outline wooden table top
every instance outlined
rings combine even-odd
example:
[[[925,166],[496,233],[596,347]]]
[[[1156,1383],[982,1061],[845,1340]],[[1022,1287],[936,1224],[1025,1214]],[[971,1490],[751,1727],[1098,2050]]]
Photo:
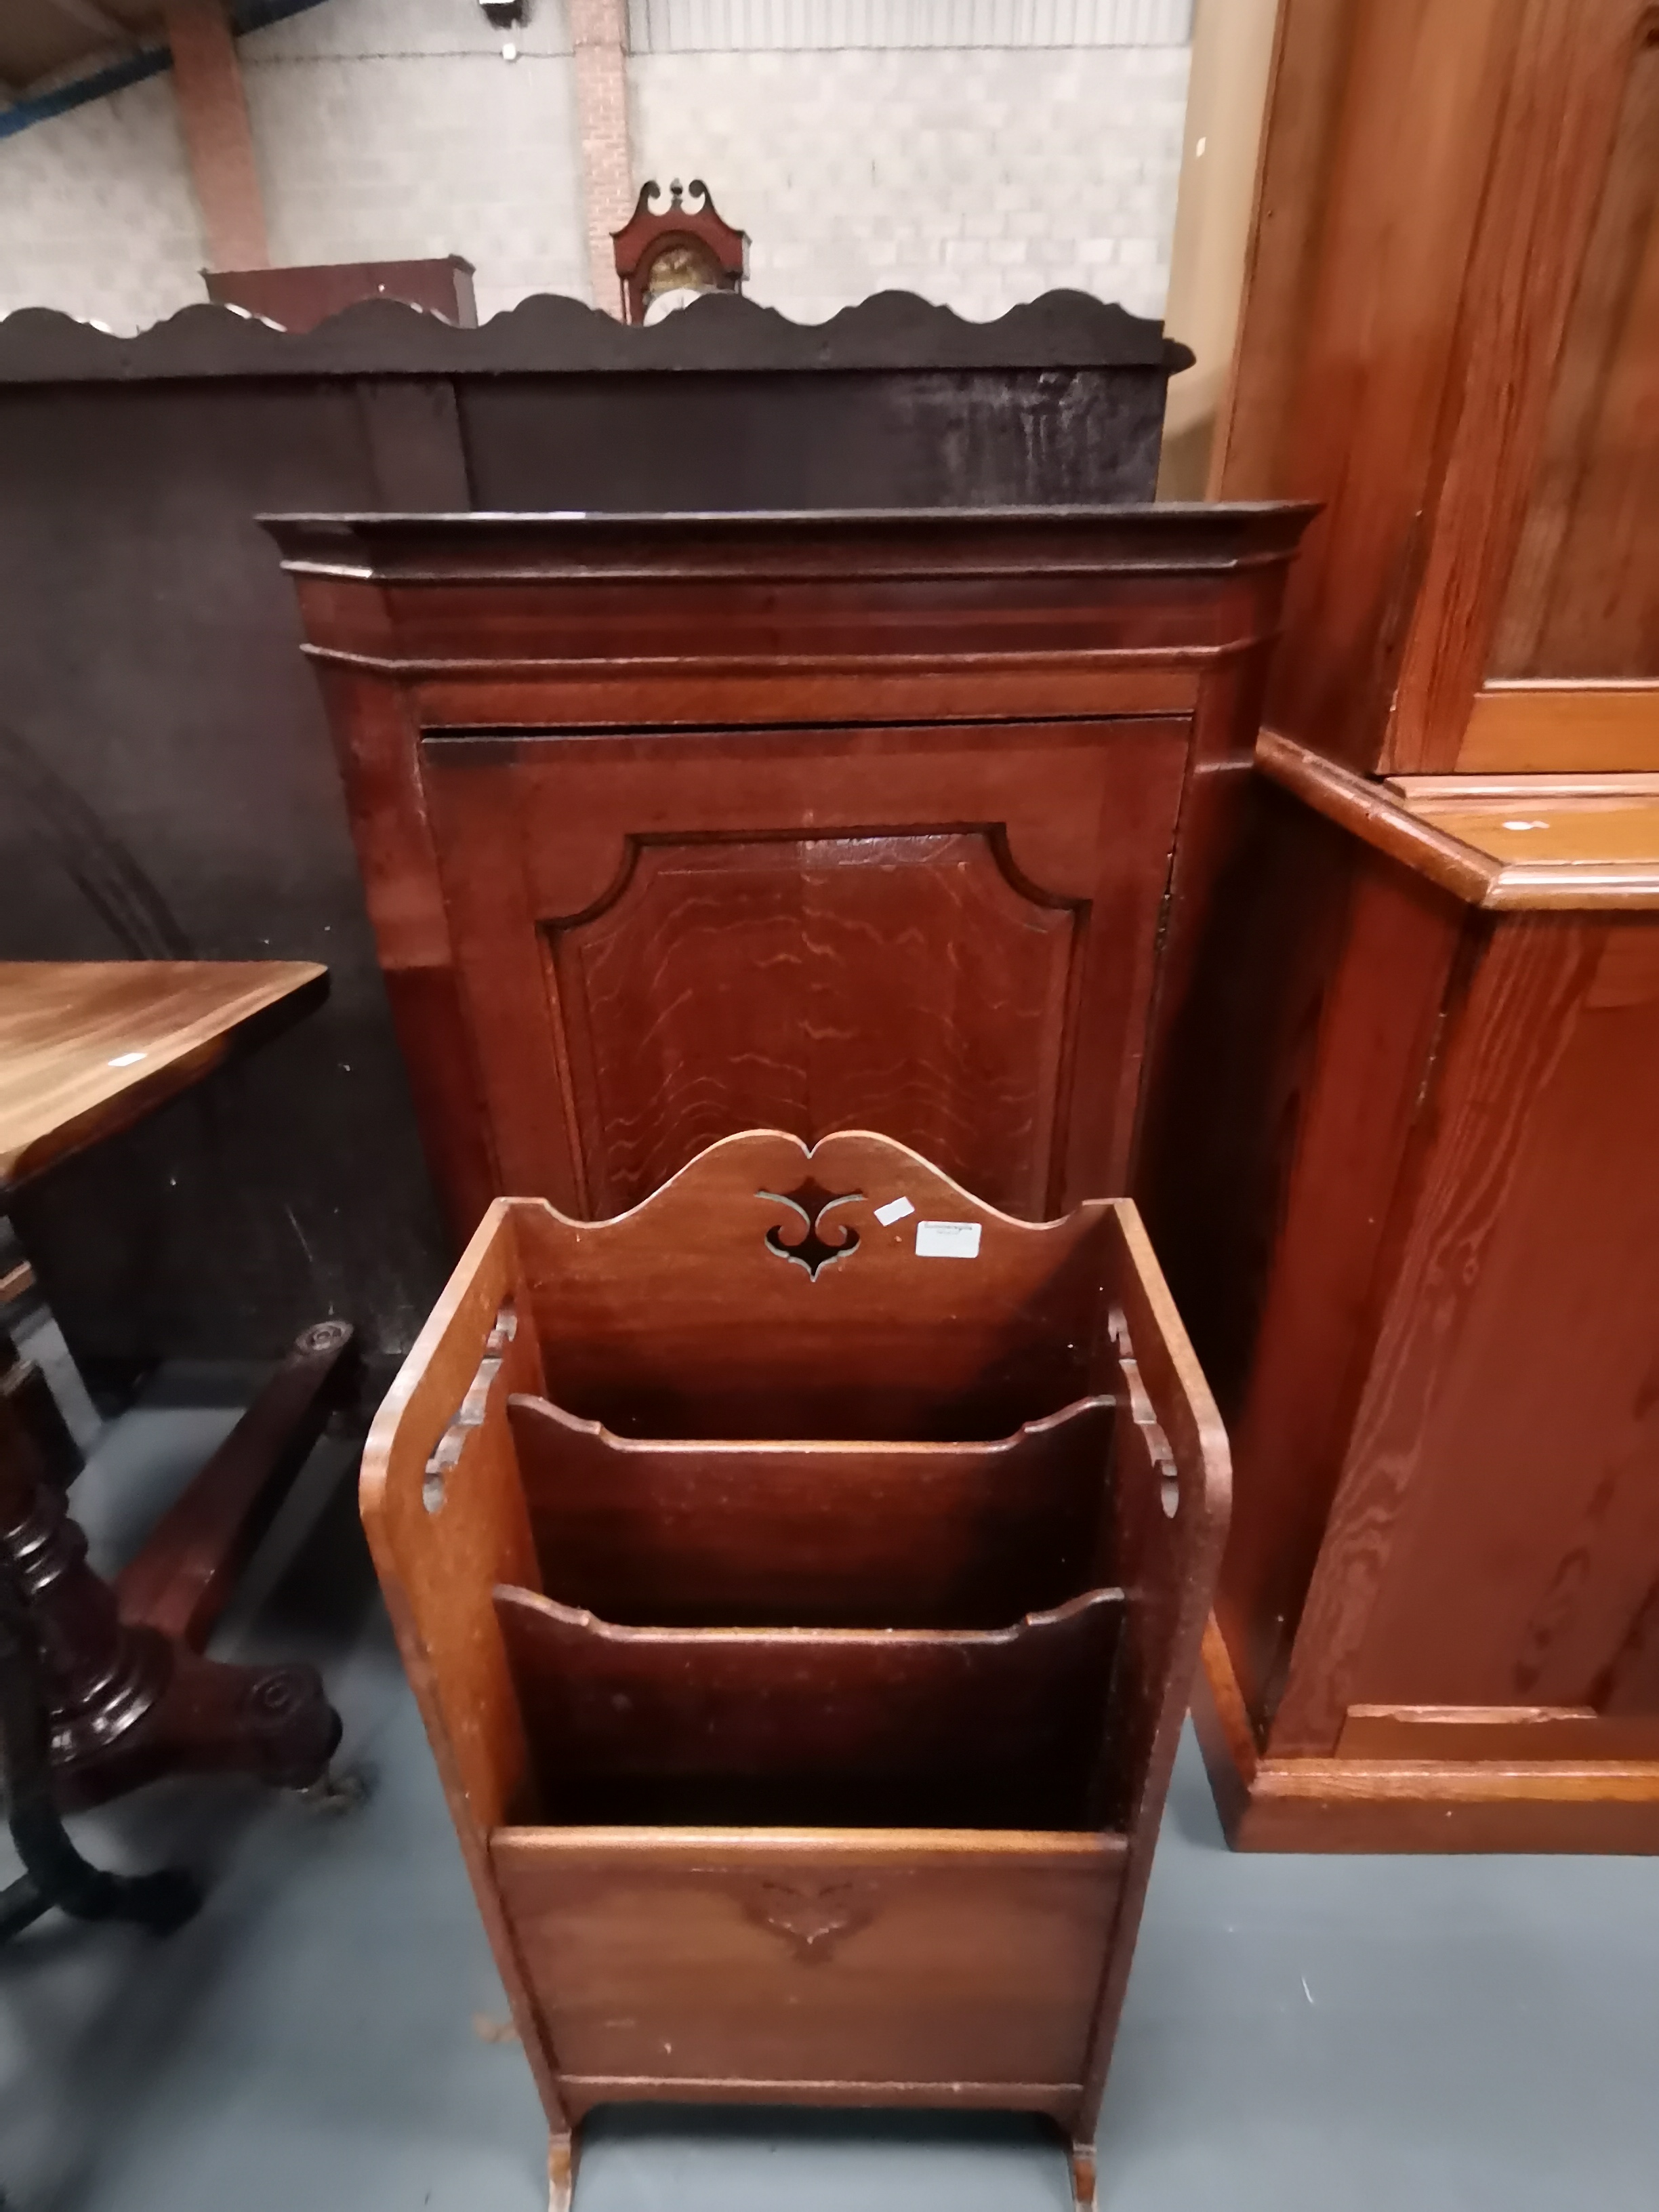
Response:
[[[327,969],[307,962],[135,962],[0,963],[0,1194],[116,1129],[126,1127],[231,1057],[320,1003],[327,990]]]

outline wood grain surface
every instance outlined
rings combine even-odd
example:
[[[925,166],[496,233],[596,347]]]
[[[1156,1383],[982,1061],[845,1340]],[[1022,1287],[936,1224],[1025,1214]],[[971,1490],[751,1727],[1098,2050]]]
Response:
[[[1122,1183],[1186,751],[1184,724],[1123,720],[955,731],[864,729],[634,739],[565,738],[428,747],[423,772],[457,957],[507,1184],[604,1216],[640,1201],[708,1143],[737,1127],[876,1126],[940,1162],[996,1206],[1036,1218],[1058,1209],[1066,1190]]]
[[[775,2100],[866,2104],[1038,2106],[1070,2123],[1081,2103],[1079,2064],[1122,1879],[1123,1839],[1109,1835],[884,1831],[879,1834],[504,1828],[493,1839],[494,1868],[545,2002],[550,2032],[573,2074],[602,2080],[599,2089],[571,2084],[573,2104],[672,2094],[697,2099],[751,2099],[767,2083]]]
[[[1457,774],[1510,775],[1531,773],[1562,775],[1659,769],[1659,684],[1649,682],[1540,682],[1489,683],[1476,695],[1454,765]]]
[[[1659,906],[1659,803],[1652,780],[1628,774],[1609,777],[1601,789],[1589,775],[1520,779],[1511,774],[1478,792],[1468,776],[1400,776],[1382,784],[1360,775],[1273,731],[1263,730],[1257,743],[1256,763],[1266,774],[1346,830],[1468,903],[1492,911],[1650,909]]]
[[[1199,990],[1182,1139],[1192,1175],[1164,1174],[1148,1211],[1226,1396],[1237,1462],[1237,1504],[1208,1640],[1200,1735],[1231,1835],[1255,1848],[1419,1849],[1658,1849],[1659,1526],[1652,1510],[1659,1232],[1659,920],[1650,904],[1611,895],[1609,878],[1651,872],[1656,779],[1649,774],[1401,777],[1382,786],[1264,733],[1257,825],[1217,902],[1223,924]],[[1211,1205],[1234,1170],[1253,1202]],[[1231,1102],[1224,1122],[1198,1096],[1206,1079]]]
[[[1627,84],[1612,152],[1561,347],[1548,419],[1492,657],[1492,672],[1499,678],[1659,678],[1659,556],[1653,519],[1659,509],[1659,441],[1652,428],[1652,386],[1659,350],[1659,18],[1649,15]]]
[[[629,1214],[597,1224],[561,1217],[542,1200],[495,1201],[377,1421],[364,1459],[363,1508],[377,1565],[486,1923],[541,2086],[563,2173],[574,2119],[606,2099],[795,2099],[817,2103],[999,2106],[1048,2113],[1073,2139],[1074,2187],[1088,2191],[1093,2131],[1228,1509],[1227,1450],[1217,1414],[1132,1205],[1099,1200],[1044,1225],[997,1214],[890,1139],[848,1132],[808,1148],[776,1131],[724,1139]],[[680,1406],[701,1386],[708,1417],[810,1397],[811,1359],[839,1366],[838,1443],[623,1443],[575,1430],[611,1458],[728,1482],[710,1537],[716,1566],[724,1513],[732,1563],[764,1547],[765,1487],[790,1461],[857,1468],[893,1495],[897,1468],[928,1468],[976,1521],[973,1462],[1018,1463],[1067,1431],[1085,1437],[1102,1498],[1090,1571],[1097,1587],[1025,1623],[704,1627],[606,1623],[540,1595],[534,1530],[547,1486],[521,1440],[571,1423],[509,1400],[546,1396],[573,1355],[623,1362],[641,1373],[659,1344]],[[1109,1441],[1097,1405],[975,1449],[884,1440],[893,1409],[923,1430],[963,1400],[998,1406],[1034,1360],[1038,1372],[1090,1377],[1111,1406]],[[859,1614],[891,1579],[907,1509],[900,1499],[892,1526],[832,1560]],[[931,1258],[915,1249],[917,1216],[980,1233],[976,1257]],[[720,1461],[749,1471],[763,1506],[752,1538],[738,1534],[738,1488]],[[982,1563],[998,1516],[939,1547]],[[882,1225],[872,1207],[904,1194],[914,1213]],[[782,1182],[801,1202],[756,1204],[756,1192]],[[990,1601],[981,1565],[957,1586]],[[852,1591],[860,1557],[872,1563],[871,1591]]]
[[[230,1055],[319,1005],[327,991],[327,969],[307,962],[132,962],[0,963],[0,1190],[24,1181],[105,1135],[129,1125],[167,1098],[194,1084]]]
[[[514,1215],[532,1317],[542,1343],[550,1395],[568,1411],[624,1436],[731,1438],[843,1437],[937,1443],[994,1440],[1109,1386],[1115,1367],[1102,1297],[1114,1204],[1095,1200],[1056,1222],[1018,1222],[972,1197],[914,1152],[870,1132],[839,1132],[811,1148],[787,1132],[764,1131],[721,1139],[631,1212],[599,1223],[572,1219],[544,1203],[522,1202]],[[956,1222],[980,1231],[975,1258],[928,1257],[916,1248],[921,1221]],[[902,1200],[912,1211],[884,1224],[875,1214]]]
[[[602,1215],[637,1202],[708,1141],[769,1122],[810,1139],[839,1126],[882,1127],[1000,1206],[1033,1218],[1126,1187],[1158,1009],[1178,994],[1225,838],[1224,778],[1247,758],[1280,593],[1305,509],[1170,507],[838,514],[292,518],[273,521],[327,696],[381,953],[431,1156],[457,1226],[468,1229],[488,1188],[545,1196],[566,1212]]]
[[[495,1601],[540,1779],[539,1816],[568,1824],[1085,1828],[1091,1824],[1089,1784],[1107,1735],[1105,1710],[1125,1601],[1121,1590],[1097,1591],[1002,1629],[672,1629],[614,1626],[522,1589],[498,1588]]]
[[[1480,1756],[1404,1756],[1398,1717],[1390,1723],[1390,1758],[1279,1758],[1259,1749],[1230,1661],[1225,1640],[1212,1623],[1192,1705],[1196,1731],[1229,1840],[1236,1849],[1263,1851],[1659,1853],[1659,1761],[1623,1757],[1618,1730],[1600,1739],[1608,1755],[1522,1758],[1515,1737],[1524,1723],[1499,1723],[1506,1741],[1490,1733],[1494,1716],[1476,1711],[1476,1722],[1489,1729]],[[1451,1713],[1442,1712],[1443,1750],[1451,1746]],[[1419,1729],[1412,1751],[1428,1751]]]
[[[1091,1581],[1100,1545],[1115,1411],[1110,1399],[1092,1398],[988,1444],[741,1443],[620,1438],[542,1400],[517,1396],[507,1407],[545,1594],[613,1621],[646,1625],[995,1628],[1079,1595]]]
[[[1444,1393],[1485,1374],[1482,1365],[1465,1361],[1464,1334],[1495,1243],[1507,1224],[1537,1093],[1549,1083],[1565,1052],[1599,954],[1599,932],[1564,918],[1525,917],[1495,937],[1474,978],[1439,1082],[1437,1133],[1376,1334],[1332,1515],[1304,1609],[1272,1741],[1278,1754],[1322,1754],[1334,1750],[1347,1705],[1361,1699],[1358,1664],[1379,1595],[1390,1577],[1407,1507],[1429,1462],[1425,1446]],[[1456,1602],[1461,1618],[1473,1595],[1460,1583]]]
[[[1437,504],[1380,765],[1399,769],[1450,769],[1455,763],[1474,697],[1494,665],[1496,636],[1522,533],[1528,492],[1542,446],[1570,310],[1602,197],[1648,0],[1530,0],[1504,12],[1514,29],[1501,112],[1482,185],[1481,216],[1459,299],[1460,328],[1436,435]],[[1629,673],[1616,647],[1612,660],[1572,672],[1607,676]],[[1443,21],[1464,9],[1437,10]],[[1651,357],[1637,372],[1650,378]]]
[[[1513,1088],[1492,1066],[1450,1067],[1438,1189],[1426,1194],[1424,1225],[1439,1248],[1425,1277],[1403,1280],[1398,1295],[1429,1308],[1450,1292],[1460,1309],[1455,1330],[1422,1364],[1425,1418],[1414,1438],[1395,1429],[1407,1491],[1389,1530],[1387,1565],[1349,1680],[1348,1705],[1590,1707],[1630,1721],[1659,1712],[1654,1624],[1659,1611],[1659,1501],[1651,1476],[1659,1461],[1659,1183],[1651,1165],[1659,1116],[1659,931],[1637,921],[1599,927],[1550,923],[1548,943],[1516,943],[1513,988],[1527,993],[1526,1012],[1476,991],[1471,1020],[1506,1022],[1535,1063]],[[1334,1519],[1327,1551],[1334,1563],[1358,1526],[1360,1469],[1374,1440],[1362,1421],[1348,1477],[1356,1486]],[[1463,1079],[1516,1103],[1493,1111],[1479,1141],[1455,1103]],[[1404,1392],[1386,1331],[1374,1376],[1399,1411]],[[1472,1033],[1457,1056],[1482,1051]]]
[[[1458,765],[1475,699],[1492,674],[1608,678],[1653,673],[1652,481],[1659,451],[1650,404],[1655,357],[1652,128],[1656,61],[1650,0],[1294,0],[1281,12],[1237,358],[1211,488],[1219,495],[1323,499],[1285,603],[1286,636],[1267,710],[1275,726],[1362,769],[1446,770]],[[1482,758],[1489,757],[1504,730],[1483,713]]]
[[[1424,1093],[1434,1073],[1447,1004],[1464,951],[1465,912],[1441,891],[1370,853],[1348,877],[1338,933],[1311,944],[1317,1020],[1296,1060],[1260,1101],[1287,1153],[1261,1201],[1277,1231],[1269,1264],[1257,1277],[1256,1332],[1234,1423],[1235,1507],[1216,1602],[1250,1711],[1266,1719],[1276,1706],[1319,1553],[1364,1374],[1364,1351],[1374,1319],[1420,1131]],[[1329,859],[1326,841],[1310,837],[1295,856],[1315,872]],[[1261,884],[1262,902],[1298,911],[1279,885]],[[1282,1117],[1295,1109],[1306,1101],[1291,1131]]]

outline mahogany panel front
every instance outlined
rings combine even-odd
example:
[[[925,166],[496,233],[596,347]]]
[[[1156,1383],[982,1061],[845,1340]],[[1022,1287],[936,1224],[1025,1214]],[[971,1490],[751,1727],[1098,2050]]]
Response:
[[[1211,772],[1245,760],[1286,570],[1305,509],[1170,507],[818,515],[294,520],[275,523],[328,698],[379,944],[432,1159],[459,1231],[495,1192],[539,1194],[571,1212],[604,1218],[637,1204],[708,1144],[738,1128],[876,1127],[923,1152],[990,1203],[1030,1218],[1128,1185],[1164,973],[1178,975],[1201,931],[1232,781]]]
[[[965,727],[837,728],[630,737],[429,738],[422,747],[422,781],[504,1182],[604,1217],[635,1205],[709,1142],[743,1126],[784,1127],[805,1134],[863,1122],[939,1159],[988,1202],[1030,1217],[1060,1211],[1066,1190],[1121,1188],[1127,1168],[1154,957],[1186,762],[1188,725],[1174,717]]]

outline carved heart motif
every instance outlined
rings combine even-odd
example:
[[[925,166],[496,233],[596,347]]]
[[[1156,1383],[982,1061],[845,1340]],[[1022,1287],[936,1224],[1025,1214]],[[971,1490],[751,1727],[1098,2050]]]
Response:
[[[809,1964],[826,1961],[846,1936],[867,1926],[876,1915],[877,1901],[872,1892],[860,1883],[842,1883],[807,1888],[762,1881],[741,1899],[745,1914],[761,1926],[787,1941],[798,1960]]]
[[[836,1194],[826,1190],[810,1175],[792,1194],[757,1191],[757,1196],[789,1207],[805,1224],[805,1232],[786,1240],[779,1225],[769,1228],[765,1240],[769,1249],[778,1255],[805,1267],[812,1281],[826,1265],[854,1251],[860,1242],[858,1232],[848,1224],[833,1224],[831,1235],[839,1231],[838,1241],[832,1242],[820,1232],[821,1219],[833,1207],[860,1200],[863,1194],[855,1192]]]

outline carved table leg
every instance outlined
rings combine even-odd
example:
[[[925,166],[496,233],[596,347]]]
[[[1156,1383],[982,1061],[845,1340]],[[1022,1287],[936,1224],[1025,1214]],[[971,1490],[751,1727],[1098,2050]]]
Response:
[[[1097,2199],[1097,2173],[1095,2146],[1092,2142],[1073,2141],[1071,2148],[1071,2167],[1073,2192],[1077,2212],[1095,2212]]]
[[[9,1828],[25,1869],[23,1876],[0,1893],[0,1943],[16,1934],[54,1905],[81,1919],[129,1918],[161,1933],[170,1932],[194,1913],[200,1902],[199,1891],[187,1875],[172,1869],[139,1877],[119,1876],[96,1869],[82,1857],[67,1835],[52,1798],[46,1711],[30,1617],[20,1578],[10,1560],[0,1555],[0,1775],[3,1775]]]
[[[8,1330],[0,1326],[0,1393],[9,1399],[33,1438],[47,1474],[61,1486],[67,1486],[81,1469],[82,1456],[44,1375],[33,1360],[21,1356]]]
[[[237,1578],[332,1414],[354,1388],[358,1370],[355,1331],[345,1322],[327,1321],[305,1329],[231,1432],[150,1533],[138,1553],[117,1577],[116,1594],[121,1616],[201,1650],[223,1611]]]
[[[241,1771],[278,1786],[306,1787],[324,1773],[341,1729],[314,1669],[306,1666],[237,1667],[208,1660],[154,1628],[123,1622],[112,1591],[86,1563],[86,1543],[15,1412],[0,1395],[0,1545],[16,1571],[27,1602],[49,1720],[54,1795],[60,1808],[93,1805],[166,1774],[187,1771]]]
[[[577,2130],[573,2128],[568,2133],[550,2135],[549,2150],[549,2212],[571,2212],[580,2142]]]

